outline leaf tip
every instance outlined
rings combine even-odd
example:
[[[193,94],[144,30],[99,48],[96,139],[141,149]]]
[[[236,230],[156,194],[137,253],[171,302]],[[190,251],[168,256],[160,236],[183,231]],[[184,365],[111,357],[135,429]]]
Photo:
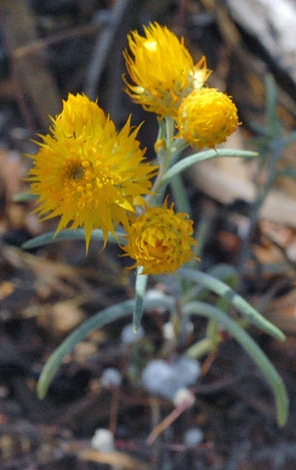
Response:
[[[45,385],[44,387],[43,381],[39,379],[38,383],[37,384],[37,389],[36,389],[39,400],[43,400],[44,399],[46,395],[46,390],[47,392]]]

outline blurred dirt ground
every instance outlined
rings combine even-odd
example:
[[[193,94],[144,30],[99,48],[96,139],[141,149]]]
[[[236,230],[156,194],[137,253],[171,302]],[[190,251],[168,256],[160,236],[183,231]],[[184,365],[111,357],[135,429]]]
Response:
[[[241,290],[244,296],[288,335],[287,342],[279,343],[256,331],[252,332],[285,381],[291,401],[289,422],[281,431],[276,426],[273,398],[261,375],[237,344],[229,338],[220,346],[219,353],[194,388],[196,403],[161,434],[152,447],[145,443],[152,429],[173,410],[171,402],[149,396],[140,386],[140,372],[148,359],[164,354],[163,326],[167,315],[156,312],[143,317],[144,339],[126,348],[121,340],[122,329],[129,321],[120,321],[94,333],[79,345],[63,364],[44,401],[37,400],[36,383],[47,358],[73,328],[101,309],[133,296],[133,276],[124,269],[124,261],[113,246],[101,251],[101,245],[93,240],[87,258],[84,243],[79,241],[57,243],[26,252],[21,247],[26,240],[57,227],[55,221],[41,223],[33,212],[33,202],[15,203],[13,197],[29,188],[25,179],[30,163],[24,154],[35,152],[35,146],[31,141],[37,132],[47,132],[50,117],[60,112],[61,100],[70,92],[84,91],[92,100],[98,96],[100,104],[120,127],[131,112],[134,125],[145,120],[140,136],[149,158],[153,158],[153,143],[157,130],[156,118],[131,102],[123,91],[122,75],[125,71],[122,55],[128,31],[155,20],[172,28],[177,34],[182,35],[196,62],[205,54],[212,73],[210,84],[234,96],[243,124],[226,145],[231,148],[248,148],[254,135],[252,123],[264,123],[265,109],[264,75],[269,72],[274,75],[278,89],[280,119],[287,133],[295,129],[296,111],[296,27],[296,5],[290,0],[278,0],[276,10],[271,0],[218,1],[212,0],[100,0],[1,0],[0,7],[0,437],[0,468],[4,470],[83,470],[117,468],[132,469],[294,470],[296,466],[296,338],[296,235],[296,184],[290,179],[282,178],[266,202],[252,240],[252,254]],[[219,263],[238,264],[242,236],[248,224],[249,206],[254,196],[254,163],[246,164],[238,160],[225,159],[201,165],[189,175],[185,175],[195,221],[211,221],[202,260],[204,269]],[[90,447],[91,439],[97,428],[108,428],[115,432],[115,451],[101,454]],[[102,373],[108,366],[120,370],[124,379],[119,389],[106,390],[99,381]],[[198,426],[204,433],[203,441],[192,449],[183,444],[186,430]],[[181,353],[204,332],[204,321],[196,319],[190,338],[176,351]],[[282,164],[296,168],[296,143],[292,143],[285,152]],[[168,289],[168,281],[161,279],[156,289]]]

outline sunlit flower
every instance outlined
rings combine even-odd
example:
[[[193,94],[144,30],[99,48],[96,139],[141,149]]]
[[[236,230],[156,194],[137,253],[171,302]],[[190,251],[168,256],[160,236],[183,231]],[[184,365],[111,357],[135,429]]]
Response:
[[[143,161],[145,150],[141,150],[136,139],[139,127],[131,133],[130,117],[121,131],[117,133],[113,122],[105,116],[104,112],[97,104],[92,102],[85,96],[77,94],[77,96],[69,95],[68,101],[64,102],[63,112],[53,121],[52,135],[41,136],[43,141],[39,143],[40,149],[37,155],[29,155],[35,162],[28,179],[32,184],[31,192],[39,197],[40,206],[36,209],[44,219],[61,216],[57,232],[64,228],[84,227],[86,235],[86,244],[88,249],[92,230],[98,228],[102,229],[106,243],[109,231],[115,236],[114,230],[118,224],[128,225],[129,214],[134,212],[136,204],[143,204],[143,195],[150,194],[151,180],[156,168]]]
[[[141,36],[136,30],[127,35],[131,56],[128,51],[124,51],[124,55],[128,72],[134,84],[130,84],[124,79],[127,86],[126,91],[136,103],[140,104],[148,111],[154,112],[162,117],[175,114],[182,99],[190,93],[193,89],[202,87],[209,75],[205,58],[195,65],[189,52],[184,45],[184,40],[179,38],[165,26],[161,26],[156,22],[143,27],[145,36]]]
[[[237,107],[229,96],[212,88],[201,88],[203,89],[193,91],[182,101],[176,118],[176,122],[179,132],[179,136],[184,138],[190,145],[194,145],[199,149],[206,147],[214,148],[218,144],[226,141],[227,137],[235,131],[239,123],[238,116]]]
[[[69,92],[67,100],[63,100],[63,108],[61,113],[55,119],[52,119],[54,125],[52,132],[58,136],[60,132],[68,136],[77,136],[83,133],[85,136],[93,136],[95,131],[106,124],[107,118],[103,109],[95,102],[90,100],[86,95],[82,94],[73,95]]]
[[[193,221],[188,219],[187,213],[174,213],[173,203],[169,209],[165,200],[163,207],[157,208],[147,208],[145,213],[137,217],[135,215],[133,221],[127,232],[127,245],[122,247],[126,254],[137,262],[131,267],[143,266],[143,274],[161,274],[174,272],[179,269],[182,264],[195,257],[191,250],[192,245],[196,244],[195,240],[190,236],[193,234]]]

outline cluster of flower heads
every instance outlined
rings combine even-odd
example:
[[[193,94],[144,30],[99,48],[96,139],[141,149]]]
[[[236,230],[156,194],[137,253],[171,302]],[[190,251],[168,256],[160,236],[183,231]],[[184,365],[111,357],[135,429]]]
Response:
[[[148,207],[144,197],[152,194],[152,179],[159,169],[145,160],[145,149],[141,149],[137,136],[140,126],[133,130],[129,118],[121,131],[117,131],[113,122],[100,106],[82,94],[69,95],[61,112],[52,122],[49,135],[41,136],[38,154],[30,155],[34,164],[27,179],[31,182],[31,193],[38,195],[38,211],[43,220],[54,217],[60,217],[57,233],[62,229],[84,227],[87,250],[93,229],[101,228],[106,243],[110,232],[116,237],[115,228],[120,224],[125,230],[127,243],[121,249],[136,262],[132,267],[142,266],[144,274],[157,274],[174,272],[193,257],[192,247],[195,243],[192,224],[187,214],[174,212],[174,206],[167,207],[167,199],[161,207]],[[127,93],[147,110],[156,113],[159,117],[172,116],[175,120],[178,133],[190,144],[199,148],[212,147],[224,141],[235,129],[238,124],[237,109],[230,97],[204,85],[210,73],[204,58],[196,65],[183,43],[170,30],[155,23],[144,28],[144,37],[135,32],[130,33],[128,40],[131,53],[124,52],[128,72],[134,84],[129,84],[124,77]]]
[[[192,235],[192,221],[185,220],[186,214],[174,214],[172,207],[168,209],[165,202],[162,208],[152,209],[146,206],[144,195],[151,194],[152,180],[158,170],[144,159],[145,150],[141,149],[136,138],[139,128],[132,131],[129,118],[121,131],[117,132],[114,124],[96,102],[92,102],[84,94],[70,95],[64,103],[62,111],[52,122],[51,133],[41,137],[42,141],[38,143],[40,149],[36,155],[30,155],[34,162],[28,179],[31,183],[31,192],[39,197],[39,206],[36,210],[45,219],[60,216],[57,233],[64,228],[84,227],[86,236],[86,245],[88,249],[92,231],[97,228],[102,229],[106,245],[109,232],[116,236],[115,229],[121,223],[127,234],[127,245],[123,250],[136,261],[135,266],[143,266],[146,273],[172,272],[179,268],[184,261],[188,261],[192,255],[190,247],[195,243]],[[142,216],[136,217],[137,207],[142,207],[145,212]]]
[[[140,104],[148,111],[154,112],[161,117],[170,116],[174,118],[180,137],[184,138],[190,145],[195,145],[200,149],[204,147],[214,148],[216,144],[224,142],[235,130],[238,124],[238,115],[236,106],[229,96],[214,89],[204,86],[211,72],[207,68],[207,63],[204,57],[195,65],[192,57],[184,45],[183,37],[180,41],[175,34],[167,28],[155,23],[144,28],[144,37],[135,30],[128,35],[128,40],[130,52],[124,51],[127,69],[133,84],[124,79],[126,86],[126,91],[135,102]]]
[[[129,47],[133,57],[125,50],[124,55],[128,72],[135,85],[129,84],[124,77],[127,93],[132,97],[134,101],[140,104],[148,111],[154,112],[162,117],[174,115],[179,107],[181,100],[193,90],[202,87],[209,75],[205,58],[195,65],[189,52],[184,45],[184,41],[178,39],[176,35],[167,28],[156,23],[144,28],[145,37],[140,36],[137,31],[131,32],[128,36]]]

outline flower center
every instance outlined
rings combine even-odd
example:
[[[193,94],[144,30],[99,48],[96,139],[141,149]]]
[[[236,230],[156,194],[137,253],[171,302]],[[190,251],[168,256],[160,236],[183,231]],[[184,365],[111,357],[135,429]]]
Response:
[[[99,159],[93,163],[85,159],[85,157],[69,157],[64,163],[62,176],[65,198],[69,200],[74,197],[77,205],[81,209],[87,207],[92,207],[94,208],[102,204],[103,199],[106,202],[118,199],[118,191],[120,191],[120,178],[115,169],[110,167]]]
[[[73,193],[81,193],[89,191],[92,189],[92,182],[94,178],[92,164],[88,161],[83,159],[75,158],[69,158],[64,162],[62,177],[65,191]]]
[[[80,166],[75,166],[71,169],[70,169],[68,177],[71,179],[76,180],[74,181],[80,180],[83,178],[85,171],[86,170],[82,167]]]

